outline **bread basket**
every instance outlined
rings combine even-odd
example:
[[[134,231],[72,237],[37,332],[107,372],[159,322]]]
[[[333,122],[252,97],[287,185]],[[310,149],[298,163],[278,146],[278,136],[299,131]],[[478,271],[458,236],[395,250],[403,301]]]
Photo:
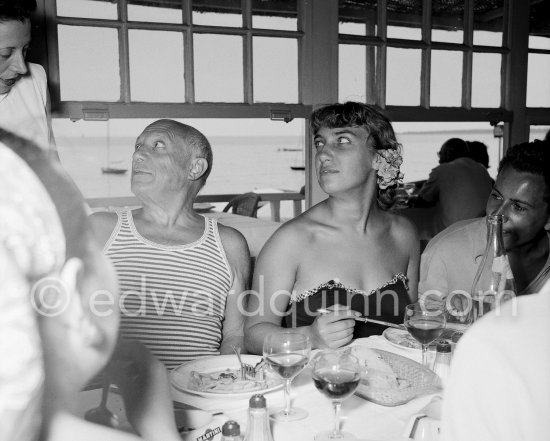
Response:
[[[365,361],[367,375],[363,378],[356,391],[356,395],[378,404],[385,406],[395,406],[404,404],[417,397],[424,395],[441,392],[441,384],[439,378],[434,372],[418,363],[408,358],[385,351],[376,349],[370,349],[379,356],[379,359],[388,365],[394,373],[397,380],[392,386],[387,385],[381,386],[379,382],[374,381],[372,371],[369,375],[369,362]]]

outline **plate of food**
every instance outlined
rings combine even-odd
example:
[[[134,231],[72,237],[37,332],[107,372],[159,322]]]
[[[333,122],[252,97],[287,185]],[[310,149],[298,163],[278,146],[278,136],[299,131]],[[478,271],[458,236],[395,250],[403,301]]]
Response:
[[[410,335],[408,331],[394,328],[387,328],[382,335],[389,343],[402,349],[413,349],[421,350],[421,345],[415,338]],[[459,329],[451,328],[446,328],[438,338],[428,346],[436,348],[437,341],[442,339],[444,340],[451,339],[452,335]]]
[[[247,397],[254,393],[267,393],[282,388],[283,384],[281,378],[270,372],[260,363],[263,359],[259,356],[245,354],[241,356],[243,362],[257,367],[255,378],[245,379],[240,379],[240,366],[235,355],[225,355],[203,358],[185,363],[172,370],[170,374],[172,384],[177,390],[207,397],[226,397],[230,398]]]
[[[393,353],[381,350],[368,348],[358,345],[353,347],[354,353],[364,365],[366,373],[363,377],[356,391],[357,395],[382,406],[395,406],[404,404],[417,397],[441,391],[441,384],[438,376],[433,371],[410,359]]]

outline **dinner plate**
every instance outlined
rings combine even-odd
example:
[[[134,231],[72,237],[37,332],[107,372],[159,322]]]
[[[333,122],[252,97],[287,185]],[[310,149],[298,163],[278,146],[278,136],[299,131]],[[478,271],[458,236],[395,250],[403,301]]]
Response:
[[[388,328],[384,330],[382,335],[389,343],[401,349],[421,350],[421,344],[405,330],[402,330],[394,328]],[[435,348],[437,341],[443,339],[443,340],[452,338],[451,337],[458,329],[449,328],[449,329],[446,328],[438,338],[428,346]]]
[[[235,355],[221,355],[206,358],[202,358],[189,362],[183,364],[172,370],[170,374],[172,384],[177,390],[206,397],[226,398],[232,398],[247,397],[255,393],[260,393],[264,394],[282,388],[283,386],[282,379],[274,374],[267,371],[266,374],[267,384],[263,386],[257,385],[257,387],[248,388],[238,392],[232,391],[204,391],[196,389],[192,381],[192,373],[193,371],[203,374],[213,373],[223,371],[227,369],[234,370],[238,370],[240,366]],[[255,355],[243,354],[241,357],[243,362],[253,365],[257,364],[263,358]]]

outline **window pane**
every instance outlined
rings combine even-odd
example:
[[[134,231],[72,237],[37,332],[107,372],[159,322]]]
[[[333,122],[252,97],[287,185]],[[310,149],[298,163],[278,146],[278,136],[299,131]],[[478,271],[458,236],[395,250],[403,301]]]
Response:
[[[550,15],[550,1],[544,1],[536,2],[532,1],[530,8],[529,31],[529,48],[535,49],[550,49],[549,19]]]
[[[118,49],[118,34],[116,29],[93,27],[72,26],[58,25],[59,60],[61,100],[81,100],[118,101],[120,97],[119,56]]]
[[[242,37],[236,36],[204,34],[194,34],[194,62],[195,100],[201,102],[244,102],[243,87],[243,44]]]
[[[528,57],[527,93],[527,107],[550,107],[550,81],[547,80],[550,78],[550,55],[544,54],[536,54],[530,53]]]
[[[484,0],[474,0],[474,28],[473,41],[474,45],[503,46],[503,22],[504,0],[494,0],[490,1]]]
[[[498,108],[501,104],[501,71],[502,57],[500,54],[478,53],[473,53],[472,76],[472,96],[471,101],[472,107],[491,107]]]
[[[201,195],[232,193],[236,194],[254,190],[261,192],[274,192],[280,189],[298,192],[305,183],[305,171],[291,170],[291,166],[304,164],[305,119],[295,119],[288,123],[276,122],[264,119],[245,119],[237,118],[213,119],[176,119],[199,129],[209,140],[213,150],[213,168],[205,186],[201,191]],[[131,196],[130,183],[131,159],[136,139],[146,126],[156,119],[112,119],[108,121],[89,121],[79,120],[74,123],[67,119],[54,118],[53,127],[61,162],[86,198]],[[287,219],[293,215],[293,202],[281,201],[281,217]],[[107,165],[128,169],[127,174],[103,174],[100,168]],[[258,218],[270,219],[270,204],[265,204],[258,210]],[[217,211],[221,211],[227,203],[215,203]]]
[[[375,2],[367,2],[357,4],[344,0],[339,0],[339,34],[347,34],[368,36],[372,36],[376,35],[377,29],[377,6]]]
[[[444,142],[450,138],[457,137],[467,141],[479,141],[486,145],[489,158],[489,174],[495,178],[500,158],[501,138],[495,138],[493,134],[493,127],[487,122],[454,122],[449,121],[445,122],[392,122],[398,140],[403,146],[403,163],[400,170],[404,173],[404,182],[423,180],[427,179],[431,170],[438,165],[438,157],[437,153]]]
[[[387,7],[387,38],[393,38],[421,40],[422,14],[422,1],[403,2],[402,0],[388,0]]]
[[[420,84],[421,62],[421,51],[417,49],[403,49],[390,47],[387,51],[387,81],[386,104],[391,105],[401,105],[416,106],[420,105]]]
[[[283,2],[277,2],[277,5],[273,2],[266,2],[262,0],[252,0],[252,27],[257,28],[283,30],[288,30],[293,31],[297,30],[297,0],[287,0]]]
[[[430,106],[449,106],[460,107],[462,98],[462,68],[463,56],[462,52],[433,50],[431,58],[430,95]]]
[[[160,102],[185,102],[185,91],[183,57],[183,34],[175,32],[136,30],[129,30],[129,54],[131,90],[132,101]]]
[[[254,102],[275,102],[298,103],[298,46],[297,39],[259,37],[253,37],[253,76]]]
[[[366,72],[365,68],[366,64],[366,48],[362,45],[345,45],[341,44],[339,47],[339,88],[338,90],[339,102],[353,101],[366,102]]]
[[[143,1],[137,0],[129,0],[128,5],[128,19],[131,21],[155,22],[182,24],[182,11],[181,4],[172,4],[168,2],[159,2],[158,6],[142,5]]]
[[[535,126],[530,126],[529,142],[530,141],[531,142],[537,139],[542,140],[546,139],[550,140],[550,126],[546,125],[533,125]]]
[[[103,0],[56,0],[57,16],[78,17],[88,18],[111,19],[116,20],[118,14],[116,2],[107,2]]]
[[[432,41],[458,43],[463,43],[464,35],[464,1],[442,2],[432,2]]]
[[[217,2],[212,6],[209,1],[201,0],[194,0],[193,5],[192,20],[194,25],[222,26],[233,27],[242,27],[243,23],[242,14],[241,0],[225,0],[222,2]]]

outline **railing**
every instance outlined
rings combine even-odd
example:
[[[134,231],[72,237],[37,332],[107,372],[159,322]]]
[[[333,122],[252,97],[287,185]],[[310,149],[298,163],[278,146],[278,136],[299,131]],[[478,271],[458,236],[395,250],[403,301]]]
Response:
[[[280,205],[281,201],[293,201],[293,213],[295,217],[302,212],[302,201],[306,197],[301,193],[284,191],[276,193],[258,193],[261,196],[260,201],[269,202],[271,210],[271,220],[280,222]],[[92,198],[85,199],[92,210],[96,209],[112,207],[137,207],[141,205],[140,201],[134,196],[126,197]],[[198,195],[195,201],[201,203],[208,202],[213,203],[228,202],[240,194],[217,194],[213,195]]]

